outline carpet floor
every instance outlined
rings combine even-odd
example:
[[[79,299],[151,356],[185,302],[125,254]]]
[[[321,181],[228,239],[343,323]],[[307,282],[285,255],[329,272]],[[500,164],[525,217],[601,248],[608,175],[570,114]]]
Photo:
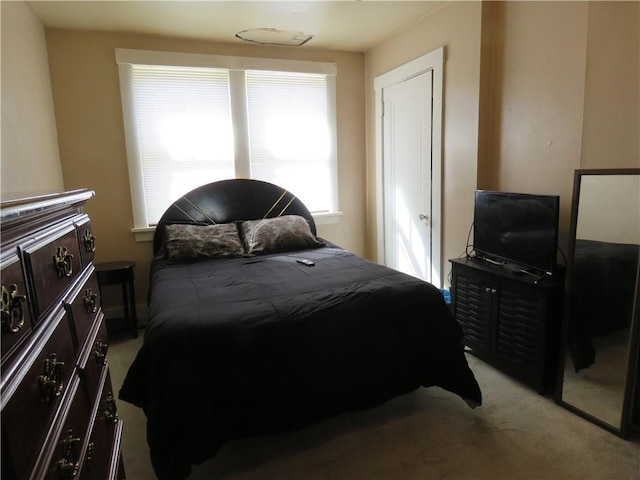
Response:
[[[483,406],[472,410],[457,396],[438,388],[422,388],[369,410],[341,415],[298,431],[230,442],[211,460],[195,468],[189,480],[268,480],[429,480],[433,479],[472,480],[570,480],[640,480],[640,440],[635,438],[624,440],[559,407],[549,396],[543,396],[469,355],[468,360],[483,391]],[[123,456],[128,480],[152,480],[156,478],[150,463],[146,437],[146,420],[141,409],[118,400],[119,417],[124,421]],[[124,334],[113,334],[110,341],[109,358],[113,388],[118,391],[130,364],[142,343],[143,331],[139,339],[133,339]]]

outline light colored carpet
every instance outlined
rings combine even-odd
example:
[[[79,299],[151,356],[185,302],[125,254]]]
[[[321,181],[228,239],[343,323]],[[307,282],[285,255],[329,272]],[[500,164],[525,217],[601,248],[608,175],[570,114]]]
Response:
[[[374,409],[342,415],[299,431],[230,442],[210,461],[194,468],[191,480],[237,479],[318,480],[427,480],[435,479],[539,480],[607,480],[640,480],[640,443],[639,439],[623,440],[556,405],[552,398],[540,395],[473,357],[467,357],[483,391],[484,405],[472,411],[459,397],[438,388],[421,389],[390,401]],[[124,423],[123,454],[128,480],[151,480],[155,478],[148,456],[145,418],[142,410],[118,400],[118,412]],[[142,331],[139,339],[132,339],[124,335],[113,335],[108,355],[114,389],[118,391],[128,367],[142,342]]]
[[[626,366],[628,362],[630,333],[629,329],[613,331],[607,335],[590,339],[596,351],[595,362],[589,367],[576,372],[571,356],[567,355],[565,361],[563,397],[568,403],[614,426],[618,426],[622,417],[627,371]]]

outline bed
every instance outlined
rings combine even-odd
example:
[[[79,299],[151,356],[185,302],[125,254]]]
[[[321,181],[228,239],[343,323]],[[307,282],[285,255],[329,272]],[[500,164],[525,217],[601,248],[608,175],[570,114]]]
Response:
[[[575,371],[588,368],[596,361],[596,351],[593,340],[630,327],[634,304],[640,247],[636,244],[627,244],[581,239],[576,239],[574,252],[571,297],[571,318],[568,345],[574,364]]]
[[[160,480],[187,478],[193,465],[214,457],[226,442],[243,437],[295,430],[338,414],[372,407],[421,387],[437,386],[453,393],[451,401],[465,401],[472,408],[482,404],[481,390],[465,359],[460,328],[451,315],[439,289],[430,284],[362,258],[317,237],[315,221],[300,199],[274,184],[237,178],[205,185],[178,199],[163,215],[155,232],[149,291],[149,320],[142,346],[127,374],[118,397],[143,409],[147,418],[147,436],[153,466]]]

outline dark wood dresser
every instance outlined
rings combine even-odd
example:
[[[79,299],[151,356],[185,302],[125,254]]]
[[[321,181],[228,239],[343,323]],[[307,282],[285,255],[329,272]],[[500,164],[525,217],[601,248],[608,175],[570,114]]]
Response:
[[[97,479],[121,480],[125,478],[121,453],[122,421],[118,418],[107,360],[108,341],[104,316],[100,307],[99,289],[93,261],[96,244],[89,217],[83,210],[84,204],[94,195],[92,191],[84,189],[3,201],[0,206],[1,236],[0,260],[2,292],[1,389],[1,472],[3,480],[46,480]]]

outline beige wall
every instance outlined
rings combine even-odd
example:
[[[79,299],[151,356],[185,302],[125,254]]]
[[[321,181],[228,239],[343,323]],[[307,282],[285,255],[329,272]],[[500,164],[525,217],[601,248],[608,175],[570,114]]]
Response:
[[[589,54],[587,60],[581,168],[598,168],[604,165],[610,168],[627,168],[640,167],[640,2],[593,2],[589,4],[587,46]]]
[[[479,188],[561,195],[560,244],[565,251],[569,224],[574,169],[588,167],[606,168],[639,166],[638,97],[640,2],[519,2],[450,2],[409,29],[369,51],[366,56],[367,122],[368,252],[373,258],[375,250],[375,164],[373,82],[375,77],[441,45],[446,47],[444,99],[443,198],[443,250],[446,272],[450,271],[445,260],[463,254],[473,215],[473,190]]]
[[[493,148],[490,154],[493,159],[491,189],[560,195],[560,243],[566,251],[573,182],[573,171],[580,166],[586,60],[587,56],[587,24],[588,2],[505,2],[497,4],[496,13],[496,32],[494,73],[496,80],[493,95]]]
[[[219,44],[140,35],[56,30],[47,30],[47,43],[63,173],[66,188],[88,187],[96,191],[96,196],[87,206],[98,243],[96,262],[130,258],[137,263],[137,289],[140,299],[145,299],[149,266],[152,254],[150,242],[136,243],[131,230],[133,223],[117,65],[115,61],[115,48],[127,48],[225,55],[237,55],[333,62],[337,63],[338,75],[336,83],[338,138],[339,207],[344,214],[338,225],[321,225],[318,229],[320,235],[359,254],[363,254],[365,242],[365,196],[364,173],[365,169],[364,84],[364,54],[253,46],[242,44]]]
[[[586,175],[581,178],[580,198],[576,229],[576,238],[616,243],[640,244],[640,175]]]
[[[1,187],[2,197],[6,198],[20,194],[39,194],[63,189],[63,180],[59,155],[46,48],[44,28],[24,2],[3,2],[1,4],[1,111]]]

